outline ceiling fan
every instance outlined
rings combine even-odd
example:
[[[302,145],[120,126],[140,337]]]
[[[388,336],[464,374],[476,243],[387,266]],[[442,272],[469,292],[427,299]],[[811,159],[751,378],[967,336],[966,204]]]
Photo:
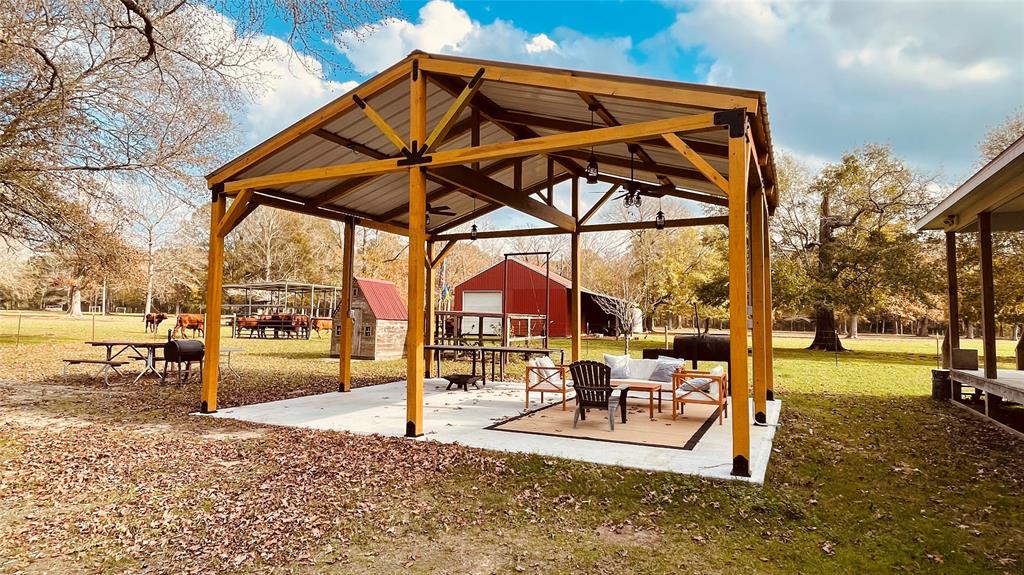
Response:
[[[452,216],[457,215],[447,205],[433,206],[428,202],[426,205],[426,212],[429,214],[441,215],[446,216]]]

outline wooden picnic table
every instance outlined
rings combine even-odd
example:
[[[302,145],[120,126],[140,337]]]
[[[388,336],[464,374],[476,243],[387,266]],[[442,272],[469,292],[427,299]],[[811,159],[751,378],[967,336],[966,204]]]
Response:
[[[166,341],[106,340],[108,341],[87,341],[86,344],[95,347],[106,347],[106,358],[108,362],[127,352],[134,353],[133,359],[145,360],[145,365],[141,373],[134,379],[133,384],[148,373],[153,373],[163,382],[163,377],[156,367],[156,350],[165,347]],[[122,375],[115,367],[111,367],[115,372]],[[114,353],[114,347],[121,347],[118,351]]]
[[[555,348],[533,348],[506,346],[447,345],[430,344],[424,346],[424,350],[433,351],[436,368],[436,377],[441,378],[441,356],[444,351],[461,352],[472,354],[472,375],[476,377],[476,361],[479,356],[481,381],[485,386],[487,381],[486,372],[486,355],[490,354],[492,378],[496,370],[496,358],[504,358],[506,354],[542,355],[550,355],[556,352],[560,354],[560,364],[564,362],[564,350]],[[502,367],[501,376],[505,375]],[[503,363],[499,361],[499,365]]]

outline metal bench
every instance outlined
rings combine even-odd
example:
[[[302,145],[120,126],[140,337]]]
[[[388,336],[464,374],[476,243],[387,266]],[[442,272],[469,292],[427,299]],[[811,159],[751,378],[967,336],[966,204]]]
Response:
[[[100,365],[104,366],[97,372],[97,375],[101,373],[104,375],[104,380],[105,384],[109,385],[109,372],[112,370],[119,375],[123,375],[116,369],[129,363],[128,361],[116,360],[92,359],[62,359],[63,363],[63,374],[66,381],[68,374],[68,368],[73,365],[78,365],[82,364],[89,365]]]

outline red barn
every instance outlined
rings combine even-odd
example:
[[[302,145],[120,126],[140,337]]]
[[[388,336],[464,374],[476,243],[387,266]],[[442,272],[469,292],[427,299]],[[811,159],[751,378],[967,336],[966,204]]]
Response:
[[[546,268],[513,258],[508,258],[507,290],[505,286],[505,261],[500,262],[456,286],[454,292],[453,310],[502,313],[502,300],[506,300],[505,314],[545,314]],[[571,335],[569,305],[569,294],[572,284],[570,280],[551,271],[547,293],[550,303],[548,316],[550,337],[567,337]],[[612,297],[581,288],[582,328],[584,333],[608,333],[616,324],[614,317],[604,312],[597,301],[601,298],[610,299]],[[526,322],[512,322],[515,336],[525,336]],[[475,332],[477,320],[466,318],[461,332]],[[542,326],[532,327],[533,335],[541,335]],[[485,334],[489,331],[485,320]]]

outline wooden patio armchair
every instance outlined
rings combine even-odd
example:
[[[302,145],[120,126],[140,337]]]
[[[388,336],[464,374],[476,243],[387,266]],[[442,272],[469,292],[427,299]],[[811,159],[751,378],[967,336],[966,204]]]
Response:
[[[595,361],[585,360],[572,363],[569,367],[576,399],[576,410],[574,416],[574,429],[580,419],[585,421],[587,408],[603,409],[608,411],[610,429],[614,431],[615,412],[617,408],[621,411],[622,424],[626,422],[626,400],[625,396],[628,390],[628,385],[611,386],[611,369],[608,365]],[[619,390],[618,396],[614,393]]]
[[[544,402],[544,393],[551,393],[562,394],[562,410],[566,411],[567,389],[567,379],[566,375],[567,365],[557,365],[549,360],[543,363],[544,358],[528,361],[525,373],[526,396],[525,401],[525,407],[529,409],[529,397],[531,392],[539,392],[541,396],[541,402]]]
[[[727,385],[727,374],[700,370],[690,370],[681,368],[673,374],[672,383],[672,419],[675,420],[687,403],[717,405],[720,426],[723,422],[723,418],[728,416],[728,405],[725,400]]]

